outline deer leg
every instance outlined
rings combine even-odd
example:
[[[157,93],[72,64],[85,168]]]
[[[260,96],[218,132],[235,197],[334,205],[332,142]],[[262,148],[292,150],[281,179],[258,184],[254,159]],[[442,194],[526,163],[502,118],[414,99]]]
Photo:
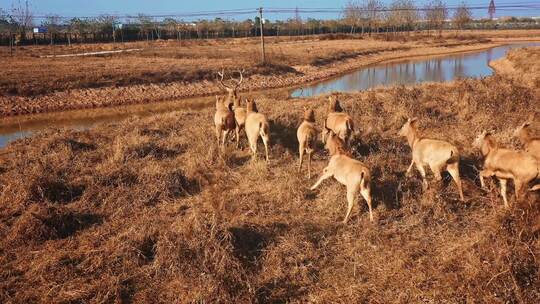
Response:
[[[370,221],[374,222],[373,221],[372,206],[371,195],[369,186],[365,187],[362,185],[360,190],[361,194],[368,204]],[[364,181],[361,182],[364,183]]]
[[[215,129],[217,139],[217,143],[218,147],[220,147],[221,139],[221,126],[216,126]]]
[[[414,160],[412,160],[406,172],[406,175],[409,176],[412,170],[414,163],[415,165]]]
[[[311,179],[311,165],[312,151],[308,151],[308,179]]]
[[[237,125],[235,129],[236,133],[235,132],[236,138],[236,149],[240,148],[239,147],[239,139],[240,127]]]
[[[450,164],[447,166],[447,170],[452,177],[456,184],[460,197],[461,201],[464,201],[464,197],[462,187],[462,183],[460,178],[459,169],[459,163],[452,163],[454,164]]]
[[[417,170],[420,172],[422,179],[422,186],[424,191],[427,190],[428,186],[425,169],[421,164],[415,162]]]
[[[344,224],[347,223],[353,208],[358,192],[359,185],[355,185],[352,187],[348,186],[347,189],[347,199],[348,203],[347,212],[345,217],[343,221]]]
[[[263,135],[262,137],[261,135],[265,149],[266,161],[267,162],[269,162],[269,158],[268,145],[269,139],[267,135]]]
[[[303,157],[305,149],[304,150],[304,145],[305,144],[301,143],[299,145],[299,160],[298,173],[302,172],[301,171],[303,161]]]
[[[501,188],[501,195],[502,195],[505,208],[509,208],[509,206],[507,198],[507,179],[499,179]]]
[[[523,187],[523,183],[522,182],[517,180],[518,179],[514,179],[515,193],[516,197],[516,201],[519,202],[521,200],[521,196]]]
[[[486,169],[479,171],[479,176],[482,189],[486,187],[485,183],[484,178],[492,177],[493,176],[493,172],[488,170],[484,170]]]
[[[333,176],[333,174],[327,169],[329,168],[325,168],[323,171],[323,172],[318,181],[309,189],[314,190],[324,181],[324,180],[329,178]]]
[[[442,179],[441,171],[442,167],[440,164],[429,164],[430,168],[433,173],[434,177],[436,181],[441,181]]]
[[[229,132],[229,130],[224,130],[222,133],[222,137],[223,135],[221,142],[222,140],[222,147],[225,151],[226,140],[228,136]]]
[[[257,152],[257,143],[258,137],[256,136],[248,136],[248,139],[253,158],[256,158]]]

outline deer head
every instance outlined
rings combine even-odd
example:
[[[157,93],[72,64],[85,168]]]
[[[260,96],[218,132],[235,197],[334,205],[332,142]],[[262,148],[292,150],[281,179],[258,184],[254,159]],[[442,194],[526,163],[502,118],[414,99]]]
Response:
[[[219,75],[218,81],[221,87],[227,91],[229,96],[229,102],[234,101],[237,97],[237,91],[243,81],[243,74],[245,70],[239,70],[237,71],[239,75],[239,79],[236,79],[231,76],[230,75],[230,80],[235,84],[231,85],[228,85],[224,82],[225,72],[223,69],[221,72],[217,72],[218,77]]]

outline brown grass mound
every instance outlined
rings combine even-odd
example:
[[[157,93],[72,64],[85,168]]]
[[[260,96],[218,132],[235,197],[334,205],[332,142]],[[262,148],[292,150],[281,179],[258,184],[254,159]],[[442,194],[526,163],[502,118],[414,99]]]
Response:
[[[271,163],[250,160],[249,152],[228,148],[222,157],[215,146],[211,108],[197,113],[178,112],[141,119],[136,118],[86,131],[53,130],[12,143],[1,158],[0,191],[0,303],[53,302],[189,303],[194,302],[266,303],[271,302],[374,302],[393,303],[440,302],[539,303],[540,201],[538,194],[529,193],[525,202],[505,211],[494,181],[487,191],[480,189],[477,178],[480,159],[470,144],[481,129],[493,129],[502,146],[513,146],[512,129],[532,112],[538,113],[539,97],[533,90],[514,81],[496,76],[479,80],[464,80],[449,84],[427,84],[410,88],[398,87],[338,96],[344,110],[351,114],[359,129],[352,142],[355,157],[363,161],[372,171],[376,223],[369,223],[366,204],[361,200],[348,225],[339,224],[345,213],[345,189],[334,181],[327,181],[315,192],[308,189],[316,181],[296,172],[297,148],[295,133],[306,105],[314,109],[319,126],[327,112],[327,96],[295,101],[259,99],[259,110],[270,117],[272,138]],[[430,188],[423,194],[419,176],[405,177],[411,149],[396,134],[406,116],[419,116],[422,134],[450,140],[459,147],[463,155],[461,168],[466,201],[462,203],[448,175],[440,185],[430,180]],[[328,160],[322,150],[314,156],[314,171],[319,173]]]

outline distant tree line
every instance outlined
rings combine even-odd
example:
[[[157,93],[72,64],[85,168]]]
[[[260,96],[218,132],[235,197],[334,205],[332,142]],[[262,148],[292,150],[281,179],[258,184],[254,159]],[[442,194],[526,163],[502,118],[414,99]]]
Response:
[[[50,15],[40,19],[40,23],[36,24],[33,14],[27,3],[18,2],[9,12],[0,8],[0,45],[35,44],[59,44],[153,40],[170,39],[182,40],[187,39],[201,39],[239,37],[251,37],[260,35],[259,17],[242,21],[233,21],[220,18],[209,20],[186,21],[172,18],[158,19],[142,14],[135,17],[121,19],[114,15],[103,15],[93,18],[75,18],[67,19],[57,15]],[[539,22],[531,18],[510,18],[504,21],[480,20],[473,20],[471,10],[464,2],[450,11],[442,0],[433,0],[421,7],[417,7],[414,0],[395,0],[386,6],[379,0],[351,1],[347,2],[342,11],[341,18],[333,20],[325,20],[312,18],[302,19],[298,14],[286,20],[265,21],[264,31],[265,36],[289,36],[346,33],[364,35],[381,34],[391,35],[408,34],[415,31],[425,31],[429,34],[440,34],[445,29],[483,29],[506,28],[540,28]],[[35,33],[33,29],[39,26],[43,29]]]

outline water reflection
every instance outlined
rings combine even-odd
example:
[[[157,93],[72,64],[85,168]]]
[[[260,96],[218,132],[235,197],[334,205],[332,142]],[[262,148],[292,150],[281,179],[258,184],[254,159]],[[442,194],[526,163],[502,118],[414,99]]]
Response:
[[[459,54],[420,60],[411,60],[379,64],[375,66],[370,66],[349,74],[330,80],[292,91],[291,97],[302,97],[313,96],[336,91],[347,92],[363,90],[379,86],[402,85],[408,85],[428,81],[437,82],[450,81],[459,78],[474,77],[474,78],[492,75],[493,71],[489,66],[489,62],[503,57],[509,49],[519,47],[540,45],[540,43],[523,44],[502,46],[475,53]]]
[[[86,129],[100,123],[120,121],[127,118],[135,115],[140,116],[148,116],[161,113],[171,112],[177,110],[199,110],[211,106],[215,99],[211,97],[205,97],[176,101],[164,102],[104,108],[75,110],[31,115],[19,116],[3,118],[0,121],[0,148],[5,146],[11,141],[28,136],[35,132],[50,128]]]

